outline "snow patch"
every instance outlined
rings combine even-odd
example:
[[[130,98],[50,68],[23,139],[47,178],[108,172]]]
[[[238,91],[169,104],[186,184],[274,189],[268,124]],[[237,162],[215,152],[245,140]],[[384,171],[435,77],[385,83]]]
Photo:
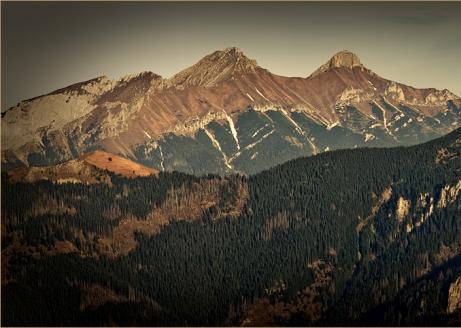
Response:
[[[222,150],[218,141],[211,132],[210,132],[205,128],[204,127],[204,131],[210,139],[215,148],[217,148],[222,155],[224,160],[225,165],[230,169],[232,169],[233,168],[229,165],[227,156],[226,155]]]
[[[280,108],[280,110],[283,114],[293,126],[295,126],[296,131],[300,134],[303,135],[304,135],[304,131],[301,128],[289,115],[283,108]]]
[[[247,93],[246,92],[247,97],[252,101],[254,102],[254,99],[250,96],[252,95],[250,95]]]
[[[264,135],[257,141],[245,147],[245,149],[250,149],[257,145],[258,144],[266,138],[275,132],[275,129],[272,130]]]
[[[145,131],[143,131],[146,136],[150,139],[152,139],[152,137]]]
[[[164,170],[165,172],[164,163],[164,157],[161,146],[159,144],[158,147],[160,154],[161,159],[160,166],[163,172]]]
[[[273,130],[272,130],[261,137],[260,139],[253,143],[248,145],[245,147],[243,148],[246,150],[250,149],[254,147],[276,131],[274,128]],[[232,162],[233,160],[241,155],[241,153],[239,150],[234,156],[229,159],[229,162]]]
[[[401,113],[402,115],[403,113],[399,108],[395,106],[386,99],[386,97],[383,97],[383,99],[385,102],[387,104],[395,109],[396,111]]]
[[[383,122],[385,130],[390,134],[391,134],[390,130],[389,130],[387,125],[386,110],[381,106],[374,100],[373,99],[373,103],[382,111],[383,117]]]
[[[229,124],[231,131],[232,134],[237,146],[237,149],[240,150],[240,145],[238,139],[237,131],[236,131],[234,123],[231,117],[226,113],[226,118]]]
[[[254,134],[253,132],[252,138],[253,138],[261,131],[266,127],[269,125],[267,124],[265,124],[262,128],[258,129]]]
[[[270,101],[270,100],[265,97],[256,87],[255,89],[259,95],[263,97],[265,100]]]

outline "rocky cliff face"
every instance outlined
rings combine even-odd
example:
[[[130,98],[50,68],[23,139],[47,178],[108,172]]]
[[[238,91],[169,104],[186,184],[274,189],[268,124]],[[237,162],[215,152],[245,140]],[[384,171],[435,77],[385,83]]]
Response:
[[[450,314],[454,313],[460,310],[461,310],[461,277],[459,277],[455,282],[450,285],[448,298],[448,302],[447,313]]]
[[[365,69],[357,55],[347,50],[343,50],[334,55],[328,62],[324,64],[311,75],[312,77],[336,68],[343,68],[352,69],[356,67],[363,69]]]
[[[205,57],[196,64],[188,68],[173,76],[173,78],[169,81],[171,86],[180,89],[192,86],[209,87],[213,86],[222,81],[238,77],[238,75],[256,73],[257,69],[260,69],[255,60],[248,59],[239,48],[231,47],[221,51],[217,51]]]
[[[417,89],[384,79],[367,69],[356,55],[347,51],[339,52],[307,78],[293,78],[277,76],[262,68],[236,48],[227,48],[206,56],[196,64],[167,80],[149,71],[112,80],[103,77],[67,87],[46,95],[22,102],[2,115],[2,163],[5,168],[21,165],[53,164],[77,157],[85,153],[99,149],[138,161],[160,170],[179,170],[191,173],[224,173],[233,172],[254,173],[293,158],[341,148],[408,145],[422,142],[447,133],[461,125],[461,99],[447,90]]]

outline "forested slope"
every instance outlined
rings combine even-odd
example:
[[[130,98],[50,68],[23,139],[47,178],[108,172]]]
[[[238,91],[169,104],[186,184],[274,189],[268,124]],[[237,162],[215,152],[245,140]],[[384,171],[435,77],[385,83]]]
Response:
[[[456,310],[447,315],[449,287],[461,275],[461,129],[423,145],[406,148],[342,150],[294,160],[249,177],[235,175],[224,178],[211,175],[199,178],[181,173],[166,173],[132,179],[111,175],[112,185],[54,184],[47,181],[33,184],[11,183],[3,175],[2,188],[2,325],[93,325],[108,324],[131,325],[310,325],[378,324],[382,325],[439,323],[447,324],[459,317]]]

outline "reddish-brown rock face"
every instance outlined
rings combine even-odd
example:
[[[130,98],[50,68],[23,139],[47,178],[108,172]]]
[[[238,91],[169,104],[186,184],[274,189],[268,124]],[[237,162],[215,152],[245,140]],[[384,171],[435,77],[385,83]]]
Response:
[[[214,122],[229,132],[235,149],[226,152],[220,147],[229,140],[221,140],[218,132],[210,134],[216,138],[205,145],[213,154],[222,153],[217,160],[227,164],[225,170],[248,172],[247,168],[234,166],[225,161],[241,159],[251,148],[255,151],[248,156],[257,156],[255,146],[245,148],[256,143],[260,149],[267,141],[261,139],[241,140],[242,135],[255,133],[245,121],[250,108],[256,111],[260,121],[273,127],[272,138],[284,139],[290,146],[301,145],[302,150],[286,155],[286,159],[330,149],[367,145],[380,146],[413,144],[445,134],[461,124],[460,98],[446,90],[417,89],[379,77],[363,65],[357,55],[342,50],[307,78],[277,76],[258,66],[255,60],[248,59],[238,48],[227,48],[206,56],[196,64],[167,80],[149,71],[115,80],[103,77],[80,83],[31,100],[24,101],[4,113],[2,119],[2,161],[6,167],[21,164],[50,164],[70,159],[92,150],[99,149],[141,161],[159,169],[180,169],[184,166],[193,166],[188,159],[177,159],[164,142],[167,136],[197,139],[198,133]],[[158,153],[157,159],[150,158],[145,149],[156,150],[159,145],[168,162],[166,168]],[[276,112],[283,116],[284,124],[271,117]],[[348,142],[343,144],[327,141],[344,137]],[[283,129],[283,124],[291,125],[292,132]],[[329,131],[337,131],[342,137],[332,135]],[[208,170],[221,173],[221,169]]]

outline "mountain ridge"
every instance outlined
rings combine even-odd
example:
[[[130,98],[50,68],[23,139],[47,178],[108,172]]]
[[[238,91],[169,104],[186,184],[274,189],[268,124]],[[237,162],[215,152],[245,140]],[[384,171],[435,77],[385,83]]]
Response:
[[[98,76],[84,81],[72,83],[65,87],[57,89],[41,95],[22,100],[21,102],[28,102],[38,98],[71,90],[77,89],[93,82],[99,82],[104,80],[116,82],[117,81],[128,81],[132,78],[147,74],[167,82],[167,88],[175,85],[173,81],[177,80],[182,73],[197,67],[202,63],[213,59],[226,58],[229,54],[234,55],[234,58],[242,58],[250,67],[250,71],[243,71],[241,66],[236,72],[249,73],[254,73],[257,68],[267,72],[269,70],[258,65],[256,60],[247,57],[240,48],[233,46],[221,50],[217,50],[210,54],[205,56],[194,64],[184,69],[168,78],[163,77],[151,71],[142,71],[135,73],[124,75],[115,79],[111,79],[104,75]],[[347,68],[352,69],[356,67],[362,68],[370,72],[372,71],[365,67],[362,63],[358,55],[348,50],[341,50],[332,56],[327,62],[323,64],[306,77],[298,76],[288,76],[273,74],[273,75],[284,78],[307,79],[335,68]],[[423,88],[408,86],[410,88],[416,90],[423,90],[442,91],[450,93],[455,98],[461,98],[447,89],[440,90],[431,87]],[[12,106],[5,110],[2,114],[11,109],[17,106]],[[398,84],[405,85],[403,82],[395,82]],[[384,80],[391,81],[389,79]]]
[[[2,163],[7,166],[49,164],[65,161],[90,151],[99,149],[141,162],[156,169],[177,170],[193,173],[201,171],[193,154],[180,154],[173,149],[172,141],[200,148],[203,156],[212,157],[204,172],[219,173],[238,171],[250,173],[265,166],[264,162],[279,163],[269,144],[275,137],[279,146],[289,149],[283,160],[330,149],[375,145],[380,146],[417,143],[442,135],[461,125],[461,99],[447,90],[417,89],[382,78],[364,67],[357,55],[347,51],[339,52],[307,78],[278,76],[257,65],[256,61],[248,59],[239,48],[232,47],[209,54],[190,67],[167,79],[151,72],[143,72],[112,80],[102,77],[75,84],[28,102],[24,102],[2,114]],[[273,126],[271,135],[258,139],[256,131],[264,126]],[[255,120],[256,130],[246,123],[251,117]],[[256,118],[249,109],[256,111]]]
[[[77,158],[51,166],[42,166],[20,167],[8,171],[8,175],[11,182],[24,182],[33,183],[46,180],[59,184],[66,183],[88,184],[103,183],[111,184],[110,176],[106,172],[130,178],[141,177],[158,174],[157,170],[150,168],[121,157],[105,152],[97,150],[93,152],[87,153]]]

